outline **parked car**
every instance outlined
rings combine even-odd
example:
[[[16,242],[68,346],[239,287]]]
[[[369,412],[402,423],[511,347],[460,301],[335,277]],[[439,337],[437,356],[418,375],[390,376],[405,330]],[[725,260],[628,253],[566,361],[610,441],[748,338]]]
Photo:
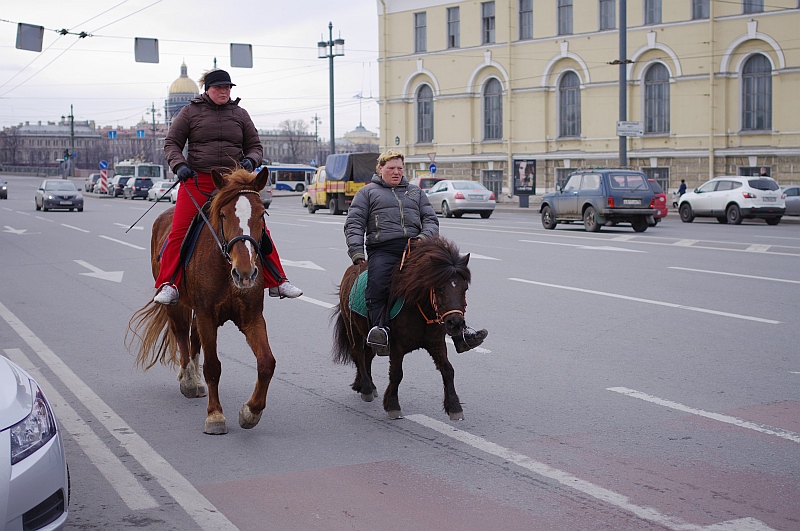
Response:
[[[178,192],[181,186],[181,182],[178,182],[174,188],[172,190],[169,197],[171,203],[175,204],[177,199]]]
[[[174,183],[170,181],[158,181],[149,189],[147,197],[148,201],[159,201],[170,188]],[[169,202],[169,195],[163,198]]]
[[[540,208],[542,225],[547,229],[554,229],[558,223],[582,220],[587,231],[598,232],[604,224],[630,223],[634,231],[642,232],[655,223],[655,195],[644,173],[637,171],[618,169],[590,169],[571,173],[563,187],[558,186],[556,191],[544,194]]]
[[[785,196],[785,215],[800,216],[800,185],[793,185],[791,186],[786,186],[782,189]]]
[[[776,182],[771,177],[747,176],[722,176],[710,180],[696,189],[681,196],[679,204],[679,212],[682,222],[691,223],[695,217],[715,217],[719,223],[740,224],[743,219],[763,218],[768,225],[778,225],[785,211],[785,196]]]
[[[128,180],[123,188],[123,199],[134,199],[136,198],[147,199],[149,190],[153,187],[153,182],[151,178],[143,178],[137,177]]]
[[[8,186],[6,181],[0,181],[0,199],[7,199],[8,197]]]
[[[265,209],[268,209],[271,204],[273,197],[273,192],[270,185],[266,185],[260,192],[260,197],[262,202]]]
[[[108,194],[109,195],[115,198],[123,194],[123,189],[126,184],[131,177],[129,176],[122,176],[116,175],[111,181],[109,185]]]
[[[89,192],[93,192],[96,184],[100,178],[100,173],[94,173],[89,175],[84,184],[84,191]]]
[[[0,457],[0,492],[2,496],[0,514],[5,529],[12,530],[35,529],[59,530],[64,528],[68,515],[69,489],[69,476],[61,433],[52,409],[45,396],[34,379],[24,370],[4,356],[0,355],[0,387],[3,391],[0,403],[0,446],[5,450]]]
[[[410,180],[410,183],[418,186],[424,190],[428,190],[432,188],[435,184],[446,179],[442,177],[426,176],[428,177],[417,177]]]
[[[449,218],[454,217],[460,218],[464,213],[477,213],[484,219],[489,218],[494,210],[496,203],[494,194],[478,182],[465,180],[442,180],[434,184],[431,189],[426,191],[429,200],[435,212]]]
[[[661,220],[668,215],[667,195],[656,180],[652,179],[648,179],[655,195],[654,208],[658,211],[654,216],[654,223],[649,226],[654,226],[661,221]]]
[[[68,209],[70,212],[76,210],[82,212],[84,208],[84,199],[72,181],[60,179],[45,179],[38,188],[35,197],[35,207],[37,211],[40,210],[47,211],[53,209]]]

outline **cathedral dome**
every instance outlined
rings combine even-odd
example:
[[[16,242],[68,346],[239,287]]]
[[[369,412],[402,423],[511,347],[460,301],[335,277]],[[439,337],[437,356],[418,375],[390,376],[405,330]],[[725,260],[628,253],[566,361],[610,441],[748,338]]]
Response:
[[[181,66],[181,75],[171,85],[169,89],[169,94],[191,94],[196,95],[200,93],[196,83],[188,77],[186,64],[184,62]]]

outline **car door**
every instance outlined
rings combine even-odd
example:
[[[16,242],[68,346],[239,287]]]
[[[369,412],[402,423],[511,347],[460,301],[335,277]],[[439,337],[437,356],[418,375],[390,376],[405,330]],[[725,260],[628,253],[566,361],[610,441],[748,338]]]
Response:
[[[710,202],[710,213],[715,216],[720,216],[725,214],[726,208],[731,198],[734,189],[741,187],[741,184],[737,182],[729,180],[719,180],[714,191],[707,195]]]
[[[437,214],[442,213],[442,204],[446,194],[445,193],[448,188],[448,183],[445,181],[441,181],[437,183],[427,192],[429,201]]]
[[[559,194],[556,195],[558,204],[556,210],[559,216],[573,217],[578,215],[578,198],[583,174],[573,174],[568,180]]]
[[[695,190],[695,194],[691,198],[691,206],[696,215],[710,215],[712,207],[713,195],[719,181],[714,180],[704,184]]]
[[[794,186],[785,188],[784,192],[786,196],[785,201],[786,215],[791,215],[800,216],[800,186]]]

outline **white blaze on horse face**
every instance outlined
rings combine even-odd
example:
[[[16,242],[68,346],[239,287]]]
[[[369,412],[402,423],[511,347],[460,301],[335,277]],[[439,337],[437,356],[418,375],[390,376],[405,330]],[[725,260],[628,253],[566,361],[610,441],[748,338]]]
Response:
[[[239,226],[243,235],[249,235],[249,228],[248,223],[252,214],[252,206],[249,200],[241,194],[236,202],[235,213],[239,222]],[[250,260],[254,260],[254,250],[251,242],[245,240],[243,243],[245,244],[250,254]]]

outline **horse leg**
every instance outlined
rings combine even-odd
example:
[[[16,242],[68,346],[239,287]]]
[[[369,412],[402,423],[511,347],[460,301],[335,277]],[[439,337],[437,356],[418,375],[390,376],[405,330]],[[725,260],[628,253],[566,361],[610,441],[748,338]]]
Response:
[[[374,356],[370,348],[365,346],[363,342],[359,342],[352,348],[352,357],[357,369],[355,380],[351,387],[354,390],[360,393],[361,399],[366,402],[372,402],[377,395],[377,391],[371,376],[371,363]],[[369,355],[369,360],[366,359]]]
[[[404,354],[398,352],[395,346],[393,346],[390,341],[389,382],[384,394],[383,403],[384,408],[390,419],[398,419],[403,418],[401,407],[399,403],[398,393],[399,387],[403,377],[403,370],[402,366]]]
[[[206,387],[201,378],[198,355],[200,350],[200,346],[199,337],[195,326],[191,327],[191,332],[189,332],[188,327],[182,324],[181,328],[173,327],[173,331],[175,335],[181,355],[181,367],[178,376],[181,393],[188,398],[197,398],[206,396]]]
[[[256,356],[257,364],[257,380],[252,396],[242,407],[239,413],[239,425],[245,429],[251,429],[257,425],[265,408],[268,389],[275,370],[276,361],[269,345],[265,321],[262,314],[258,314],[257,318],[250,324],[242,328],[248,343]]]
[[[463,420],[464,418],[462,407],[454,385],[454,369],[447,356],[446,346],[443,338],[440,346],[428,350],[434,361],[436,368],[441,373],[444,389],[444,397],[443,408],[450,418],[450,420]]]
[[[221,365],[217,352],[217,325],[209,319],[198,316],[196,322],[201,346],[205,356],[205,361],[203,365],[203,371],[208,390],[207,417],[205,421],[204,433],[211,434],[223,434],[227,433],[226,421],[219,398],[218,386],[221,374]]]

